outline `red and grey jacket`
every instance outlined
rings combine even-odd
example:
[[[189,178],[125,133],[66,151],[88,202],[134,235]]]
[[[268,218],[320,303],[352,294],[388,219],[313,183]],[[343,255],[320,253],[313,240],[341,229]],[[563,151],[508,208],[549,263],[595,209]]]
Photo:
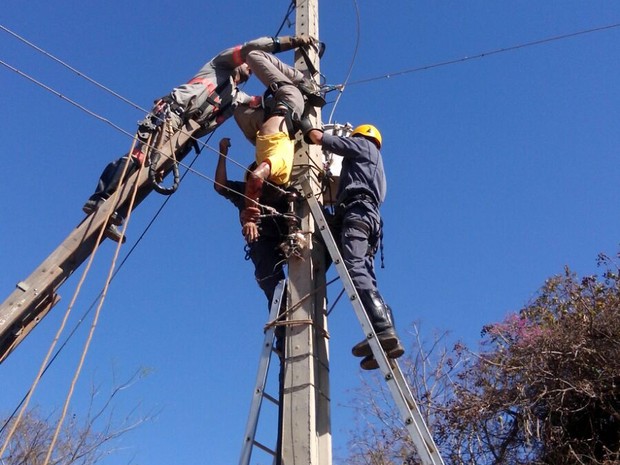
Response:
[[[263,37],[226,49],[206,63],[190,81],[172,90],[170,96],[182,109],[184,118],[193,119],[203,126],[205,133],[210,132],[231,116],[236,106],[240,104],[251,104],[254,98],[240,90],[235,84],[233,77],[236,68],[244,63],[248,53],[253,50],[260,50],[272,53],[293,49],[293,41],[290,36],[284,37]]]

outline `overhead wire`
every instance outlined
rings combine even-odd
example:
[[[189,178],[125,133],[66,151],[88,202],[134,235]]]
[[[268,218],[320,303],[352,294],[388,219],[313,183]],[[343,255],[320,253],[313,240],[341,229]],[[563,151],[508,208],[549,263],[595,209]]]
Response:
[[[75,73],[97,87],[109,93],[124,102],[144,112],[149,112],[147,110],[111,89],[95,80],[77,69],[71,66],[59,58],[26,39],[20,35],[1,24],[0,25],[0,29],[4,31],[34,49],[43,54],[64,67]]]
[[[134,137],[134,134],[130,133],[108,119],[98,114],[72,99],[68,97],[24,72],[16,68],[2,60],[0,60],[0,64],[15,72],[19,75],[25,78],[53,94],[73,105],[82,111],[95,118],[109,125],[118,131],[130,137]],[[186,165],[179,161],[176,162],[181,166],[184,167],[190,172],[211,182],[215,182],[212,178]],[[250,172],[242,163],[238,162],[231,158],[230,161],[238,166],[245,171]],[[206,148],[218,154],[219,154],[219,150],[204,143],[202,148]],[[278,186],[267,181],[264,181],[268,184],[272,185],[272,187],[283,192],[286,192]],[[173,158],[164,154],[163,155],[171,159]]]
[[[329,120],[331,121],[337,105],[342,94],[347,86],[358,85],[389,78],[482,58],[497,54],[569,38],[619,27],[620,23],[613,24],[579,31],[492,50],[473,55],[390,73],[379,76],[348,82],[350,77],[357,53],[359,44],[359,9],[356,1],[354,1],[356,7],[358,28],[356,45],[353,58],[347,76],[342,84],[336,87],[340,92],[334,104]],[[13,71],[80,109],[91,116],[107,124],[126,135],[133,137],[133,135],[107,119],[99,115],[7,63],[0,59],[0,64]],[[76,73],[81,77],[132,106],[145,112],[148,111],[117,93],[106,87],[33,44],[0,24],[1,29],[10,34]],[[139,242],[144,236],[170,198],[168,196],[147,228],[113,274],[112,279],[121,268]],[[183,179],[189,171],[214,183],[214,180],[192,168],[197,156],[189,166],[179,163],[186,168]],[[280,32],[295,7],[295,1],[293,0],[289,6],[283,21],[276,35]],[[197,142],[213,151],[220,152],[207,144],[213,133],[211,133],[206,143]],[[246,169],[243,165],[231,159],[231,161]]]
[[[52,341],[44,359],[24,401],[17,417],[13,423],[8,433],[0,450],[0,457],[3,456],[23,417],[33,395],[46,369],[61,335],[64,331],[66,324],[74,306],[82,286],[88,275],[104,233],[107,221],[103,223],[93,246],[93,250],[89,256],[89,259],[83,271],[79,281],[59,327],[53,340]],[[51,446],[45,464],[48,463],[52,448]],[[59,426],[55,435],[54,442],[57,438],[57,436],[61,422],[59,422]],[[116,257],[120,248],[119,242],[115,256]],[[135,137],[132,146],[135,145]],[[117,192],[112,195],[117,195]]]
[[[515,45],[491,50],[472,55],[408,69],[390,73],[374,77],[362,79],[348,83],[349,86],[364,84],[371,82],[422,71],[465,62],[488,57],[494,55],[543,44],[566,39],[582,35],[599,32],[615,28],[620,27],[620,23],[616,23],[608,25],[592,28],[536,40]],[[339,85],[333,87],[338,88]]]
[[[330,115],[328,119],[328,124],[331,124],[335,111],[342,96],[352,73],[353,67],[358,53],[361,35],[361,26],[359,6],[357,0],[353,0],[354,5],[356,13],[356,38],[354,50],[350,65],[347,74],[343,83],[339,88],[339,92],[337,97],[332,108]]]
[[[108,119],[98,114],[79,103],[24,72],[18,69],[2,60],[0,60],[0,65],[4,66],[30,81],[71,104],[93,117],[109,125],[116,130],[129,137],[133,137],[135,134],[130,133]],[[207,143],[194,139],[197,143],[202,145],[202,149],[206,148],[218,154],[219,150],[208,145]],[[230,161],[249,173],[251,171],[241,163],[231,158]],[[275,189],[283,193],[286,192],[277,185],[265,179],[265,183],[269,184]],[[212,182],[216,182],[209,177],[201,174],[193,169],[188,170]],[[181,166],[187,167],[180,161],[175,161]],[[172,159],[172,157],[164,154],[165,157]],[[182,129],[178,132],[184,133]]]
[[[280,26],[275,34],[275,36],[279,36],[285,24],[288,22],[290,27],[291,24],[289,18],[293,11],[295,11],[296,5],[296,0],[291,0],[291,1]]]
[[[75,101],[62,94],[61,93],[31,76],[0,59],[0,65],[4,66],[12,71],[36,84],[51,93],[73,105],[93,117],[109,125],[120,132],[131,137],[134,135],[126,131],[108,119],[96,113]]]
[[[11,30],[5,26],[0,24],[0,29],[38,51],[49,58],[75,73],[80,77],[85,79],[92,84],[116,97],[135,108],[147,113],[150,111],[143,108],[130,100],[85,74],[69,64]],[[6,67],[14,72],[71,104],[88,114],[105,123],[132,139],[134,134],[125,130],[108,119],[98,114],[75,101],[67,97],[54,89],[15,67],[0,59],[0,64]],[[220,153],[216,148],[208,146],[205,142],[198,139],[194,139],[195,143],[202,149],[206,148],[216,153]],[[248,171],[243,164],[230,160],[246,171]],[[294,0],[292,3],[292,12],[296,8]],[[178,132],[185,134],[183,128],[179,128]],[[291,12],[289,11],[285,17],[285,21]],[[273,187],[278,188],[273,183]],[[266,181],[269,185],[271,182]]]
[[[109,120],[71,99],[26,73],[5,62],[0,59],[1,64],[14,72],[71,104],[93,117],[109,125],[120,132],[130,137],[134,136]],[[14,32],[0,24],[1,29],[60,64],[74,72],[91,83],[138,109],[146,112],[148,111],[105,86],[99,83],[73,67]],[[113,274],[112,279],[120,269],[157,218],[171,197],[167,197],[145,230],[125,257],[121,263],[118,270]],[[40,372],[37,376],[36,384],[42,375],[49,367],[52,361],[56,359],[62,349],[68,341],[68,338],[50,360],[50,355],[54,348],[55,343],[50,347],[50,351],[43,364]],[[22,412],[27,408],[30,398],[34,392],[35,384],[29,390],[9,419],[5,422],[0,431],[4,430],[18,409],[23,406]],[[181,179],[184,179],[189,171],[215,183],[215,181],[209,177],[200,173],[192,168],[197,159],[197,155],[189,166],[179,163],[187,169]],[[280,30],[292,12],[295,8],[294,0],[290,5]],[[212,132],[203,147],[206,147],[213,151],[220,153],[217,150],[207,145],[214,132]],[[247,170],[244,166],[233,159],[229,159],[241,167]],[[65,318],[59,332],[58,337],[64,328],[66,320]],[[10,433],[3,449],[8,445],[8,441],[13,433]],[[96,300],[102,299],[104,297],[100,294]],[[92,308],[92,304],[91,307],[85,314],[83,318],[87,315]],[[91,256],[90,264],[95,255],[94,252]],[[106,282],[106,286],[110,284],[111,280]],[[97,244],[101,240],[102,231]],[[71,335],[77,330],[77,325]],[[18,417],[15,426],[20,421]],[[81,323],[83,319],[78,323],[78,327]],[[126,228],[128,221],[126,221],[125,228]],[[245,197],[241,192],[239,194]]]

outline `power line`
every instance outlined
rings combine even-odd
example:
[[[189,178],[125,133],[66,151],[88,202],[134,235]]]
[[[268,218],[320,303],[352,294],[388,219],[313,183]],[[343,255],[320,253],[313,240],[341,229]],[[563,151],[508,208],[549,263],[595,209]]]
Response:
[[[35,78],[10,65],[2,60],[0,60],[0,65],[4,66],[30,81],[71,104],[91,116],[109,125],[115,129],[133,139],[134,135],[125,130],[108,119],[98,114],[54,89],[39,81]],[[190,172],[200,177],[209,181],[214,182],[214,180],[208,176],[186,165],[179,161],[177,161],[178,165],[185,168]],[[219,155],[219,150],[208,145],[207,143],[195,140],[201,144],[203,148],[205,147]],[[244,170],[249,171],[244,165],[231,158],[227,158],[232,162]],[[276,188],[279,188],[274,184],[264,181]]]
[[[85,79],[92,84],[109,93],[124,102],[146,113],[148,111],[137,104],[126,98],[116,92],[93,79],[83,73],[60,59],[29,41],[15,32],[0,24],[0,29],[4,31],[34,49],[60,64],[64,67],[75,73],[80,77]]]
[[[523,48],[534,46],[587,34],[593,33],[620,27],[620,23],[598,27],[537,40],[503,48],[496,49],[470,56],[445,61],[423,66],[386,74],[379,76],[350,82],[348,86],[362,84],[412,73],[469,61],[482,58],[501,53],[512,51]],[[337,88],[341,86],[333,86]]]
[[[350,78],[357,55],[359,48],[361,32],[359,6],[357,0],[353,0],[355,8],[356,14],[356,39],[355,46],[352,59],[344,82],[339,88],[339,93],[333,105],[332,110],[328,119],[328,123],[331,123],[334,114],[337,106]]]
[[[278,36],[281,32],[286,23],[290,28],[291,24],[289,17],[295,10],[296,6],[296,2],[295,0],[291,0],[291,3],[290,3],[286,13],[279,28],[275,34],[275,36]]]
[[[2,60],[0,60],[0,65],[2,65],[21,76],[41,87],[51,93],[68,102],[93,117],[109,125],[115,129],[133,138],[133,134],[126,131],[108,119],[92,111],[75,101],[67,97],[54,89],[39,81],[33,77],[10,65]]]

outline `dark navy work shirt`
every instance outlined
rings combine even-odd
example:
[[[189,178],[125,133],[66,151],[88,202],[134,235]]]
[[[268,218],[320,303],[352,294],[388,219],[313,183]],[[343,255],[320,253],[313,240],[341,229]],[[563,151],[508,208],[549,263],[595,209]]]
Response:
[[[339,203],[347,200],[351,197],[360,193],[368,195],[375,201],[378,208],[385,199],[387,186],[381,153],[373,142],[363,137],[342,137],[325,133],[322,144],[324,150],[343,157],[342,168],[337,199]]]

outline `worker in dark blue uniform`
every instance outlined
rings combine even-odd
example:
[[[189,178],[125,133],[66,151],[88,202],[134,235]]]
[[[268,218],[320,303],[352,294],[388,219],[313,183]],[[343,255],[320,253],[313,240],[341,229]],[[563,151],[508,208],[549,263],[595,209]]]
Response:
[[[382,224],[379,208],[385,199],[387,186],[381,153],[382,137],[376,127],[366,124],[356,127],[348,138],[323,133],[320,129],[311,128],[306,119],[302,128],[307,142],[321,145],[324,150],[343,157],[335,214],[333,220],[332,231],[341,251],[345,264],[380,343],[389,358],[397,358],[403,355],[404,350],[395,331],[391,307],[387,305],[378,290],[374,266],[374,256],[380,244]],[[353,356],[364,357],[360,364],[363,369],[369,370],[379,368],[366,339],[352,347]]]
[[[254,264],[256,281],[265,294],[270,305],[275,289],[279,281],[285,278],[283,268],[287,260],[281,247],[288,234],[288,224],[285,216],[281,215],[287,212],[288,203],[285,193],[266,182],[259,200],[261,217],[258,224],[257,237],[246,237],[247,243],[248,255]],[[233,203],[239,211],[241,222],[241,212],[246,208],[244,195],[246,182],[229,180],[227,175],[226,162],[230,141],[227,137],[220,141],[219,149],[220,153],[216,168],[214,188],[221,195]],[[275,209],[276,214],[269,210],[261,206],[267,206]]]

